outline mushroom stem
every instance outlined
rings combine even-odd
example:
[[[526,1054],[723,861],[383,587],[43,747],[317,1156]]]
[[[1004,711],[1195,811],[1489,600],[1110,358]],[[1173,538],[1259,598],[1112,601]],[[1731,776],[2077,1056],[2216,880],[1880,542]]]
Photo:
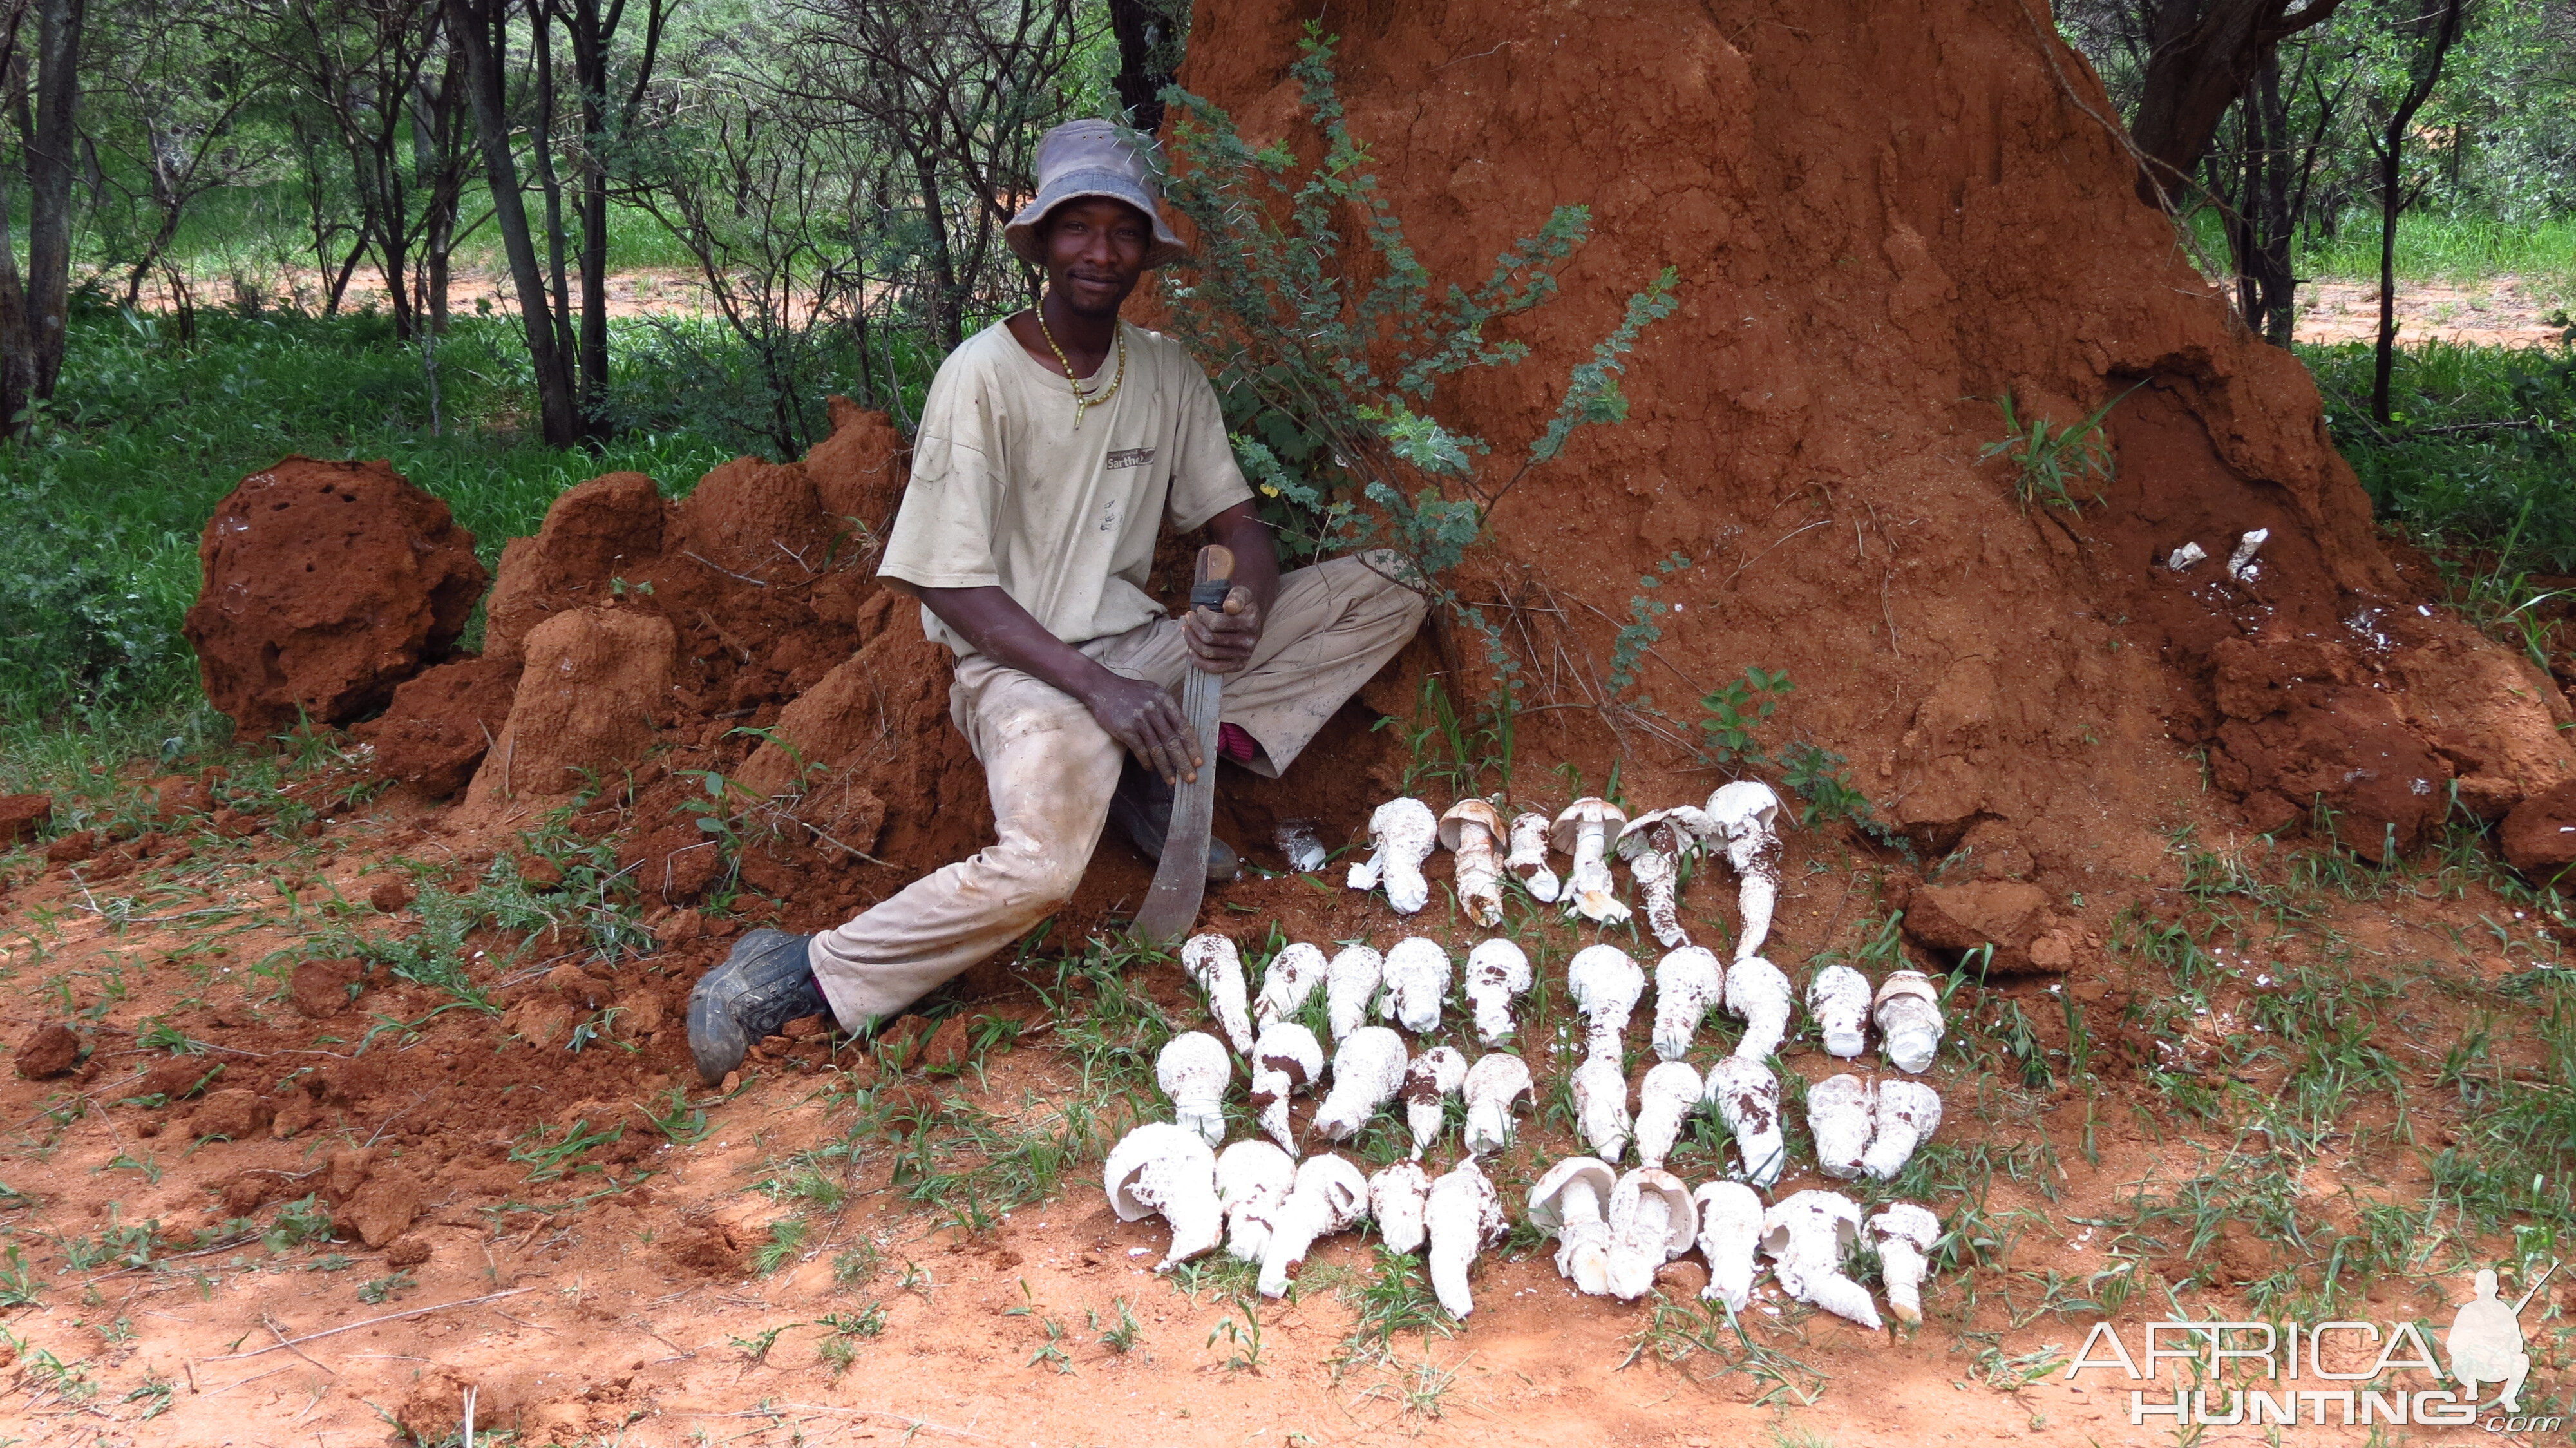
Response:
[[[1596,818],[1583,820],[1578,826],[1572,856],[1572,865],[1566,885],[1566,914],[1579,914],[1601,924],[1618,924],[1631,918],[1631,910],[1616,898],[1614,879],[1607,863],[1607,830],[1604,822]]]
[[[1935,1133],[1942,1117],[1942,1101],[1932,1086],[1913,1080],[1893,1079],[1880,1085],[1875,1115],[1875,1135],[1858,1165],[1877,1181],[1896,1177],[1917,1149]]]
[[[1936,989],[1922,972],[1907,970],[1892,973],[1877,992],[1874,1016],[1882,1038],[1882,1049],[1890,1063],[1911,1074],[1926,1070],[1935,1058],[1944,1028]]]
[[[1561,1275],[1574,1282],[1578,1290],[1588,1295],[1604,1295],[1609,1289],[1608,1253],[1611,1229],[1602,1215],[1600,1198],[1589,1183],[1578,1179],[1566,1185],[1559,1200],[1563,1219],[1555,1263]]]
[[[1577,1069],[1571,1084],[1578,1121],[1585,1141],[1602,1161],[1617,1164],[1629,1143],[1631,1128],[1624,1077],[1615,1054],[1588,1056]]]
[[[1511,1012],[1512,1001],[1532,985],[1532,972],[1526,955],[1517,944],[1507,939],[1494,937],[1473,947],[1467,959],[1465,990],[1471,1004],[1480,1041],[1489,1048],[1498,1046],[1515,1032]]]
[[[1929,1274],[1928,1254],[1939,1239],[1940,1221],[1929,1209],[1914,1203],[1900,1202],[1891,1204],[1868,1222],[1870,1234],[1879,1251],[1890,1310],[1897,1319],[1910,1325],[1921,1324],[1920,1286]]]
[[[1286,1292],[1289,1271],[1300,1263],[1316,1238],[1346,1229],[1367,1213],[1369,1184],[1356,1167],[1342,1158],[1327,1155],[1310,1158],[1299,1166],[1294,1187],[1278,1215],[1257,1281],[1257,1289],[1263,1297],[1277,1298]]]
[[[1756,1061],[1770,1057],[1784,1038],[1789,1022],[1793,992],[1788,978],[1775,965],[1757,956],[1740,956],[1727,973],[1725,983],[1726,1009],[1746,1022],[1746,1029],[1732,1054]]]
[[[1808,1009],[1820,1028],[1823,1045],[1830,1055],[1846,1059],[1860,1055],[1866,1045],[1865,1028],[1872,993],[1866,978],[1857,969],[1845,964],[1830,964],[1817,969],[1807,992]]]
[[[1849,1200],[1833,1193],[1812,1190],[1798,1192],[1772,1208],[1764,1220],[1763,1250],[1776,1260],[1775,1270],[1783,1288],[1799,1300],[1876,1330],[1881,1324],[1868,1291],[1843,1273],[1842,1258],[1859,1231],[1859,1211]]]
[[[1526,812],[1514,817],[1510,827],[1510,852],[1504,867],[1521,880],[1532,899],[1540,903],[1553,903],[1559,898],[1560,882],[1547,863],[1550,820],[1546,814]]]
[[[1710,1280],[1702,1297],[1723,1303],[1732,1310],[1741,1311],[1748,1303],[1757,1265],[1755,1259],[1764,1210],[1756,1192],[1739,1182],[1721,1181],[1703,1185],[1694,1196],[1699,1208],[1698,1244],[1709,1266]]]
[[[1417,1161],[1405,1160],[1382,1169],[1369,1179],[1369,1209],[1387,1249],[1408,1254],[1419,1250],[1425,1239],[1426,1227],[1425,1216],[1432,1184],[1427,1174]]]
[[[1501,818],[1490,802],[1471,797],[1455,804],[1440,822],[1440,841],[1456,854],[1456,891],[1459,903],[1479,923],[1490,926],[1500,923],[1502,908],[1500,882],[1502,863],[1497,851],[1497,834],[1503,827]]]
[[[1429,1274],[1437,1300],[1453,1316],[1464,1318],[1474,1309],[1466,1274],[1480,1248],[1501,1230],[1503,1218],[1492,1188],[1470,1160],[1433,1183],[1428,1206]]]
[[[1337,953],[1328,966],[1325,984],[1329,1030],[1336,1042],[1363,1026],[1369,1006],[1382,984],[1383,958],[1378,951],[1363,945],[1353,945]]]
[[[1171,1225],[1172,1235],[1168,1251],[1156,1268],[1159,1273],[1217,1248],[1223,1236],[1223,1212],[1203,1163],[1190,1163],[1170,1158],[1150,1160],[1138,1173],[1130,1190],[1133,1196],[1157,1209]]]
[[[1777,1180],[1785,1164],[1785,1140],[1780,1117],[1779,1085],[1766,1066],[1743,1056],[1729,1056],[1714,1064],[1706,1077],[1705,1098],[1714,1103],[1735,1140],[1741,1162],[1739,1174],[1755,1186],[1767,1188]]]
[[[1496,1052],[1480,1058],[1469,1070],[1463,1086],[1466,1103],[1465,1146],[1471,1157],[1505,1148],[1514,1137],[1513,1106],[1518,1099],[1533,1093],[1533,1084],[1525,1062],[1513,1054]]]
[[[1211,1014],[1236,1052],[1250,1054],[1255,1038],[1249,1007],[1248,993],[1240,957],[1231,938],[1211,933],[1191,937],[1184,945],[1180,957],[1187,975],[1205,989]]]
[[[1724,970],[1716,956],[1702,947],[1686,946],[1668,953],[1658,965],[1655,974],[1657,998],[1653,1043],[1658,1057],[1666,1061],[1677,1061],[1688,1053],[1697,1028],[1709,1009],[1719,1003],[1724,993]]]
[[[1350,889],[1371,890],[1383,884],[1389,904],[1399,913],[1409,915],[1420,911],[1429,899],[1429,884],[1420,867],[1436,844],[1439,823],[1427,805],[1416,799],[1400,798],[1378,806],[1369,822],[1373,852],[1368,859],[1352,868],[1346,881]]]
[[[1639,1103],[1634,1125],[1640,1164],[1651,1169],[1662,1167],[1688,1114],[1701,1104],[1703,1085],[1700,1075],[1685,1062],[1666,1061],[1650,1069],[1639,1089]]]
[[[1819,1168],[1827,1175],[1847,1180],[1860,1174],[1863,1154],[1869,1149],[1873,1132],[1872,1097],[1870,1085],[1855,1075],[1839,1074],[1815,1085],[1808,1093],[1807,1110]]]

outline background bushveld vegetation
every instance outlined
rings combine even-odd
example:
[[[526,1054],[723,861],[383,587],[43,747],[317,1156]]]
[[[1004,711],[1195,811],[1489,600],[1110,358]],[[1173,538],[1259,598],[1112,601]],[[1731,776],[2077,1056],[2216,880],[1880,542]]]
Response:
[[[677,489],[732,452],[792,456],[816,439],[835,391],[908,420],[940,358],[968,333],[1030,300],[1036,278],[999,243],[1045,127],[1082,113],[1156,126],[1188,29],[1181,0],[411,0],[261,0],[216,8],[150,0],[0,0],[0,520],[19,551],[0,588],[0,770],[23,777],[71,724],[111,751],[221,737],[196,700],[177,621],[195,586],[195,530],[238,476],[285,453],[381,456],[452,504],[488,552],[532,526],[566,483],[636,466]],[[2143,166],[2212,271],[2233,275],[2248,322],[2286,341],[2306,287],[2393,272],[2399,288],[2439,284],[2545,319],[2576,301],[2576,10],[2563,0],[2351,0],[2294,11],[2271,0],[2075,0],[2059,12],[2141,141]],[[2565,487],[2576,408],[2576,351],[2409,344],[2300,346],[2325,390],[2337,439],[2390,520],[2507,578],[2576,571],[2576,490]],[[1482,482],[1419,519],[1405,493],[1334,476],[1317,458],[1391,455],[1413,476],[1470,444],[1414,410],[1442,371],[1498,357],[1452,353],[1485,317],[1535,302],[1585,224],[1579,210],[1549,218],[1415,372],[1387,379],[1387,399],[1302,400],[1219,325],[1202,328],[1250,465],[1288,500],[1342,498],[1454,550]],[[1345,240],[1320,223],[1261,243],[1282,278],[1330,279],[1313,250]],[[2255,51],[2183,56],[2186,40],[2244,11],[2279,12]],[[1615,351],[1604,366],[1578,422],[1618,413]],[[1192,113],[1204,145],[1231,138],[1220,117]],[[1208,271],[1174,278],[1224,310]],[[1355,419],[1376,431],[1367,454],[1344,446]],[[1261,156],[1210,156],[1249,180]],[[1317,532],[1357,537],[1349,509]]]

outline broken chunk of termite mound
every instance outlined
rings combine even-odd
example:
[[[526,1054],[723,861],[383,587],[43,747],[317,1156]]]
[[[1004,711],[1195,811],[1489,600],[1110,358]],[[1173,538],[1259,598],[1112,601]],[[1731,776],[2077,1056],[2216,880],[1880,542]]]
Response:
[[[1631,1136],[1631,1121],[1626,1099],[1626,1084],[1617,1055],[1594,1055],[1586,1057],[1573,1074],[1571,1088],[1578,1126],[1585,1141],[1601,1159],[1615,1164],[1622,1157]]]
[[[1929,1275],[1929,1257],[1940,1236],[1940,1224],[1936,1215],[1925,1206],[1899,1201],[1888,1206],[1868,1220],[1869,1239],[1878,1252],[1891,1315],[1910,1326],[1921,1324],[1920,1288]]]
[[[1338,1044],[1332,1062],[1331,1087],[1312,1125],[1330,1141],[1344,1141],[1356,1135],[1369,1119],[1399,1093],[1408,1062],[1408,1053],[1401,1037],[1388,1027],[1370,1026],[1355,1030]]]
[[[1765,1216],[1762,1249],[1775,1263],[1774,1271],[1785,1291],[1798,1300],[1872,1329],[1882,1326],[1868,1291],[1844,1273],[1843,1263],[1857,1237],[1860,1225],[1859,1209],[1848,1199],[1832,1191],[1801,1190],[1773,1206]]]
[[[1587,1295],[1605,1295],[1609,1288],[1608,1259],[1610,1229],[1603,1210],[1616,1183],[1616,1174],[1607,1163],[1586,1156],[1561,1159],[1533,1186],[1527,1214],[1532,1226],[1552,1234],[1560,1245],[1554,1261],[1561,1275]]]
[[[1610,1295],[1632,1301],[1652,1290],[1656,1271],[1664,1264],[1688,1251],[1695,1243],[1697,1228],[1695,1203],[1686,1184],[1661,1169],[1642,1167],[1627,1174],[1614,1188],[1605,1214],[1609,1225],[1608,1272]]]
[[[1255,1040],[1248,1000],[1248,992],[1240,956],[1232,939],[1220,934],[1209,933],[1192,936],[1183,945],[1180,958],[1186,974],[1205,990],[1212,1017],[1235,1050],[1249,1054]]]
[[[1698,1242],[1711,1274],[1702,1296],[1740,1312],[1747,1304],[1757,1269],[1756,1250],[1762,1231],[1764,1206],[1755,1190],[1739,1182],[1719,1181],[1703,1184],[1693,1196],[1698,1213]]]
[[[1286,1293],[1290,1272],[1300,1264],[1314,1241],[1351,1228],[1367,1217],[1368,1181],[1358,1167],[1344,1158],[1328,1154],[1309,1157],[1299,1164],[1294,1185],[1274,1227],[1256,1284],[1263,1297],[1276,1298]]]
[[[1702,810],[1691,806],[1678,806],[1641,814],[1621,829],[1616,848],[1621,858],[1627,861],[1637,882],[1649,927],[1661,945],[1671,950],[1692,943],[1678,913],[1679,878],[1684,857],[1696,852],[1705,836],[1715,833],[1713,824]]]
[[[1526,954],[1516,942],[1498,937],[1477,944],[1467,956],[1465,992],[1471,1005],[1480,1042],[1489,1048],[1503,1044],[1516,1030],[1511,1013],[1512,1003],[1533,985],[1533,973]]]
[[[1439,820],[1439,842],[1455,855],[1455,886],[1459,905],[1478,923],[1491,927],[1501,921],[1502,903],[1500,883],[1502,862],[1498,847],[1505,829],[1498,811],[1486,800],[1471,797],[1454,804]]]
[[[1745,1021],[1745,1030],[1732,1054],[1758,1061],[1772,1056],[1787,1032],[1794,992],[1786,975],[1765,958],[1739,956],[1727,973],[1725,985],[1727,1012]]]
[[[1451,981],[1452,966],[1444,948],[1436,942],[1418,935],[1399,942],[1386,953],[1380,969],[1387,992],[1379,1007],[1382,1018],[1394,1022],[1417,1034],[1427,1034],[1438,1029],[1441,1006]]]
[[[1847,1059],[1860,1055],[1866,1046],[1865,1030],[1872,995],[1866,977],[1848,964],[1830,964],[1819,968],[1811,979],[1807,995],[1807,1009],[1817,1023],[1825,1050],[1832,1056]]]
[[[1649,1070],[1640,1085],[1634,1128],[1640,1164],[1652,1168],[1662,1168],[1687,1117],[1702,1104],[1703,1082],[1700,1074],[1685,1062],[1665,1061]]]
[[[1251,1007],[1256,1028],[1265,1028],[1271,1023],[1292,1017],[1325,981],[1328,961],[1318,946],[1295,941],[1281,948],[1267,966],[1259,992]]]
[[[1482,1249],[1502,1239],[1509,1225],[1494,1187],[1470,1157],[1432,1183],[1426,1214],[1430,1253],[1429,1273],[1437,1300],[1455,1317],[1464,1318],[1473,1311],[1473,1302],[1467,1278],[1472,1261]]]
[[[1426,1237],[1425,1215],[1432,1181],[1417,1160],[1406,1159],[1381,1169],[1369,1178],[1369,1212],[1386,1247],[1401,1254],[1419,1251]]]
[[[1132,1130],[1112,1149],[1104,1168],[1104,1188],[1120,1220],[1133,1222],[1158,1213],[1171,1225],[1171,1246],[1155,1270],[1163,1271],[1216,1248],[1223,1232],[1223,1213],[1214,1182],[1214,1158],[1207,1144],[1196,1132],[1168,1123],[1147,1123]]]
[[[1724,840],[1729,863],[1738,875],[1741,922],[1734,950],[1738,960],[1758,955],[1767,937],[1778,893],[1780,844],[1776,826],[1781,804],[1775,792],[1759,781],[1741,780],[1724,785],[1711,795],[1706,812],[1716,835]]]
[[[1920,1146],[1931,1139],[1942,1119],[1942,1102],[1936,1090],[1924,1082],[1896,1079],[1881,1082],[1876,1093],[1874,1136],[1859,1165],[1874,1179],[1887,1180],[1897,1175]]]
[[[1780,1113],[1780,1090],[1775,1076],[1760,1061],[1741,1056],[1728,1056],[1712,1065],[1705,1080],[1704,1099],[1714,1107],[1732,1135],[1741,1161],[1736,1175],[1758,1187],[1767,1188],[1777,1180],[1785,1165],[1785,1140]]]
[[[1909,1073],[1921,1073],[1933,1063],[1944,1029],[1937,989],[1923,972],[1912,970],[1894,971],[1876,992],[1874,1015],[1881,1037],[1883,1054],[1890,1063]]]
[[[1838,1074],[1812,1086],[1807,1093],[1808,1119],[1819,1167],[1828,1176],[1847,1180],[1858,1176],[1875,1128],[1872,1091],[1868,1083],[1856,1075]]]
[[[1466,1108],[1465,1149],[1472,1155],[1488,1154],[1508,1147],[1516,1134],[1514,1111],[1516,1102],[1534,1097],[1533,1082],[1525,1061],[1515,1054],[1497,1052],[1484,1055],[1469,1068],[1463,1087]]]
[[[1400,914],[1410,915],[1422,909],[1429,899],[1429,884],[1421,866],[1435,847],[1439,822],[1427,805],[1413,798],[1399,798],[1378,806],[1370,821],[1371,856],[1351,868],[1346,881],[1349,888],[1364,891],[1383,888],[1390,905]]]
[[[1250,1103],[1261,1129],[1284,1151],[1293,1157],[1300,1151],[1291,1124],[1291,1096],[1319,1079],[1325,1063],[1321,1047],[1307,1026],[1282,1020],[1265,1028],[1257,1041],[1252,1060]]]
[[[1361,1027],[1366,1022],[1368,1009],[1382,985],[1383,957],[1374,949],[1364,945],[1352,945],[1335,954],[1328,967],[1326,982],[1327,1017],[1330,1033],[1337,1042]]]
[[[1225,1134],[1222,1104],[1223,1093],[1231,1080],[1232,1061],[1223,1043],[1205,1032],[1192,1031],[1174,1035],[1157,1057],[1157,1081],[1172,1104],[1177,1124],[1196,1132],[1212,1147],[1222,1142]]]
[[[1408,1066],[1402,1090],[1408,1125],[1412,1138],[1412,1158],[1418,1161],[1437,1138],[1444,1124],[1446,1098],[1458,1093],[1470,1068],[1462,1053],[1443,1044],[1426,1051]]]
[[[1216,1159],[1215,1174],[1217,1192],[1227,1225],[1227,1252],[1238,1260],[1259,1264],[1266,1252],[1268,1241],[1295,1180],[1295,1161],[1284,1151],[1267,1141],[1245,1140],[1227,1147]]]
[[[1568,988],[1586,1024],[1587,1055],[1607,1055],[1615,1061],[1622,1053],[1622,1035],[1644,990],[1645,973],[1626,953],[1614,946],[1598,943],[1578,951],[1568,965]]]
[[[1513,818],[1510,828],[1510,852],[1505,862],[1505,869],[1519,879],[1533,900],[1543,904],[1556,902],[1560,893],[1560,881],[1547,863],[1551,823],[1550,817],[1540,812],[1524,812]]]
[[[1596,797],[1577,800],[1557,817],[1551,836],[1556,848],[1570,856],[1572,863],[1559,897],[1567,914],[1578,914],[1599,924],[1616,924],[1630,919],[1630,909],[1616,898],[1615,881],[1607,863],[1608,851],[1615,845],[1627,816],[1617,806]]]
[[[1687,945],[1666,954],[1655,969],[1656,1009],[1653,1045],[1660,1060],[1677,1061],[1688,1053],[1697,1028],[1709,1010],[1720,1003],[1724,994],[1724,969],[1714,953],[1704,948]]]

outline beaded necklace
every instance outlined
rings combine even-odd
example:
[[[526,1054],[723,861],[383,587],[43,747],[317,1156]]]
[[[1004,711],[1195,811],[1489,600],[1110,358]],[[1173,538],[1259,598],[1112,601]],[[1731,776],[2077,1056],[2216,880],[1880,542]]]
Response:
[[[1110,400],[1123,384],[1127,358],[1123,326],[1118,327],[1116,340],[1118,365],[1112,380],[1106,388],[1090,394],[1085,393],[1065,351],[1052,335],[1040,307],[1034,310],[1043,335],[1063,366],[1076,406],[1075,430],[1079,430],[1084,414],[1089,410]]]

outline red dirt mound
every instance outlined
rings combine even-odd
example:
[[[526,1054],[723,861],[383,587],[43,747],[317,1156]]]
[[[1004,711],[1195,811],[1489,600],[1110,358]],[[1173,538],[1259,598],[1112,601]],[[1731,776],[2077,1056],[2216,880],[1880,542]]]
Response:
[[[52,801],[49,795],[37,793],[0,795],[0,847],[12,846],[33,840],[52,819]]]
[[[446,503],[404,481],[384,462],[330,462],[292,456],[244,480],[217,508],[201,540],[202,589],[184,624],[209,699],[244,732],[264,733],[294,725],[300,711],[316,723],[345,724],[384,704],[396,686],[447,655],[488,581],[469,532],[456,525]]]
[[[1933,0],[1782,15],[1750,0],[1584,12],[1509,0],[1475,8],[1326,4],[1351,131],[1370,144],[1383,195],[1436,275],[1473,277],[1559,203],[1588,204],[1593,229],[1554,302],[1495,327],[1533,350],[1528,366],[1462,376],[1441,404],[1507,458],[1546,426],[1565,376],[1660,266],[1680,270],[1680,310],[1647,333],[1623,382],[1633,406],[1625,425],[1588,430],[1494,509],[1495,541],[1461,585],[1526,651],[1527,705],[1593,704],[1637,579],[1674,550],[1692,561],[1652,597],[1673,606],[1639,682],[1671,717],[1558,707],[1521,719],[1521,760],[1572,759],[1596,780],[1616,761],[1640,805],[1705,794],[1709,777],[1666,741],[1689,731],[1690,701],[1756,665],[1788,669],[1798,687],[1773,730],[1843,753],[1882,815],[1935,852],[1985,839],[2055,899],[2171,871],[2158,830],[2175,822],[2294,828],[2321,802],[2354,849],[2406,848],[2441,814],[2450,786],[2487,819],[2574,773],[2555,690],[2430,600],[2435,580],[2382,550],[2363,493],[2325,434],[2316,390],[2295,358],[2248,335],[2180,251],[2166,218],[2141,204],[2100,83],[2033,8],[2010,0]],[[1288,73],[1313,5],[1199,5],[1181,83],[1229,108],[1248,140],[1312,147]],[[2009,460],[1980,461],[2009,392],[2022,415],[2072,425],[2109,400],[2118,478],[2079,514],[2019,506]],[[2197,750],[2244,812],[2208,820]],[[2253,574],[2230,578],[2225,560],[2250,529],[2270,530]],[[2301,674],[2276,647],[2332,658],[2321,675]],[[2184,573],[2162,566],[2187,541],[2211,556]]]
[[[356,731],[373,742],[380,771],[414,787],[425,797],[442,798],[462,790],[506,724],[519,674],[518,662],[484,657],[462,659],[433,667],[396,689],[385,715]]]

